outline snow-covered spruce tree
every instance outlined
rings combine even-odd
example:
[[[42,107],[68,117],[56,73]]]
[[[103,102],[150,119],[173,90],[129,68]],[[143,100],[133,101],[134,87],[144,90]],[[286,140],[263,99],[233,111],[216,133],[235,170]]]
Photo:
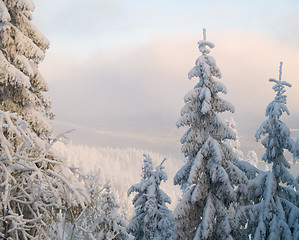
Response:
[[[111,190],[109,185],[107,185],[104,194],[102,194],[101,205],[102,214],[96,219],[96,223],[94,231],[92,231],[96,233],[96,239],[101,240],[108,240],[112,239],[117,240],[124,240],[133,239],[133,237],[127,233],[126,227],[126,223],[122,217],[119,212],[120,207],[116,201],[114,194]]]
[[[272,169],[276,179],[278,183],[280,182],[290,185],[294,185],[294,179],[292,175],[288,172],[287,168],[290,168],[290,165],[284,156],[284,148],[294,155],[293,156],[294,161],[298,157],[298,153],[296,151],[296,143],[290,136],[290,131],[288,127],[280,120],[281,115],[285,112],[289,115],[289,112],[286,103],[285,86],[291,87],[291,84],[281,80],[282,70],[282,63],[281,61],[279,72],[279,80],[273,79],[269,79],[270,82],[274,82],[273,90],[276,92],[276,96],[274,100],[267,106],[265,115],[269,118],[264,122],[260,126],[255,135],[257,142],[262,136],[267,135],[262,141],[263,146],[265,147],[266,151],[262,158],[265,162],[273,164]]]
[[[295,143],[290,137],[290,132],[288,128],[280,119],[281,115],[285,112],[289,114],[286,104],[285,86],[291,87],[291,85],[281,79],[282,69],[282,63],[280,63],[279,80],[272,79],[268,80],[275,83],[273,89],[276,93],[275,99],[270,103],[266,109],[266,115],[268,119],[262,123],[256,134],[257,142],[262,136],[267,135],[262,141],[263,146],[265,147],[266,151],[262,158],[266,162],[272,164],[272,172],[260,172],[257,177],[249,181],[247,188],[242,195],[245,198],[240,200],[241,204],[246,206],[239,208],[236,215],[241,221],[237,221],[243,225],[243,239],[286,239],[299,239],[299,202],[298,183],[294,177],[287,170],[291,166],[284,156],[284,148],[293,154],[295,160],[296,154],[297,156]]]
[[[49,43],[30,22],[34,6],[31,0],[0,0],[0,138],[0,150],[1,154],[0,171],[0,197],[1,201],[0,212],[0,237],[7,239],[46,239],[47,235],[57,219],[57,214],[60,210],[65,213],[71,209],[74,215],[76,210],[84,207],[89,197],[83,185],[75,175],[75,169],[66,168],[61,161],[62,157],[53,150],[52,145],[57,139],[50,139],[51,127],[46,118],[52,116],[49,100],[42,93],[47,90],[47,85],[38,71],[38,63],[43,59],[45,50]],[[51,236],[55,237],[55,231]]]
[[[132,233],[136,240],[146,240],[150,239],[161,240],[165,240],[172,239],[173,229],[173,222],[172,213],[165,204],[167,203],[171,204],[171,199],[160,188],[161,181],[167,181],[167,176],[163,169],[164,169],[163,164],[165,160],[154,170],[153,169],[152,159],[148,155],[144,154],[144,164],[142,170],[142,178],[140,183],[131,186],[128,191],[128,196],[133,192],[137,192],[132,202],[135,208],[135,216],[131,220],[127,227],[128,232]]]
[[[227,139],[235,139],[235,134],[232,130],[225,122],[221,120],[218,113],[227,111],[234,112],[234,106],[219,97],[218,93],[226,93],[226,87],[215,79],[221,77],[220,71],[216,64],[215,59],[207,54],[211,51],[207,48],[213,48],[214,44],[206,40],[205,31],[204,29],[204,39],[198,42],[199,51],[203,54],[196,60],[195,65],[188,75],[189,79],[196,77],[199,81],[191,91],[187,93],[184,99],[186,104],[181,111],[181,117],[177,123],[177,127],[189,126],[189,128],[181,139],[183,153],[186,157],[186,164],[179,170],[174,179],[174,183],[181,186],[185,190],[182,198],[175,210],[174,214],[175,228],[175,239],[232,239],[231,232],[232,231],[230,222],[233,212],[232,206],[236,200],[236,191],[239,185],[246,184],[247,178],[243,172],[236,166],[238,160],[237,156],[226,142]]]
[[[32,17],[31,13],[35,7],[32,0],[0,0],[0,91],[0,110],[13,112],[20,114],[38,136],[44,135],[51,131],[51,126],[45,118],[46,117],[52,118],[53,115],[50,108],[50,101],[43,93],[48,90],[47,84],[38,70],[38,64],[44,59],[45,51],[49,47],[49,42],[36,28],[31,22]]]

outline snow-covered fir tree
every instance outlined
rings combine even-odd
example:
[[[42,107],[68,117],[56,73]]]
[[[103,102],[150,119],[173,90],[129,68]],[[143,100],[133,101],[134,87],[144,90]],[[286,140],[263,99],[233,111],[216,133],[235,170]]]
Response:
[[[167,203],[171,204],[171,200],[166,193],[161,190],[160,187],[161,181],[167,181],[167,176],[164,170],[163,163],[165,160],[153,171],[153,167],[152,160],[149,155],[144,154],[144,164],[142,170],[142,178],[140,183],[131,186],[128,192],[128,196],[133,192],[137,192],[132,202],[135,208],[135,216],[131,220],[127,227],[128,232],[132,233],[136,240],[146,240],[150,239],[161,240],[165,240],[172,239],[173,229],[173,222],[172,213],[165,204]]]
[[[267,120],[262,123],[256,134],[257,142],[262,136],[266,136],[262,141],[263,146],[265,147],[266,151],[262,158],[263,161],[272,164],[272,172],[260,172],[256,178],[250,180],[242,195],[245,198],[240,200],[240,204],[245,206],[239,208],[236,215],[240,224],[242,225],[242,239],[269,239],[273,240],[286,239],[299,239],[299,203],[298,182],[289,172],[290,165],[284,156],[284,148],[293,154],[294,160],[297,156],[295,143],[290,137],[290,133],[289,128],[279,119],[284,112],[289,113],[286,103],[285,86],[291,87],[291,85],[281,79],[282,71],[282,62],[279,71],[279,80],[273,79],[268,80],[275,83],[273,89],[276,93],[275,99],[267,106],[266,111]]]
[[[22,116],[29,126],[38,135],[44,135],[51,131],[51,126],[45,118],[54,116],[51,111],[49,99],[45,96],[44,92],[48,90],[47,84],[38,69],[38,65],[44,58],[45,52],[49,45],[49,41],[43,36],[31,22],[32,18],[32,12],[35,6],[31,0],[1,0],[0,3],[0,90],[0,110],[14,112]]]
[[[126,223],[122,216],[120,215],[119,210],[120,206],[116,201],[114,193],[111,190],[108,184],[105,189],[105,193],[102,196],[101,203],[102,201],[101,207],[102,213],[96,220],[96,227],[94,231],[97,233],[96,239],[101,240],[108,240],[112,239],[117,240],[124,240],[133,239],[132,235],[129,235],[126,229]]]
[[[65,167],[62,161],[62,156],[55,151],[52,146],[57,139],[50,137],[51,127],[46,117],[52,117],[49,100],[42,93],[47,90],[47,85],[38,70],[38,64],[44,57],[44,53],[49,44],[48,40],[30,23],[34,6],[31,0],[0,0],[0,149],[1,153],[0,174],[0,196],[1,200],[0,213],[0,237],[7,239],[47,239],[49,233],[54,240],[56,235],[55,229],[56,223],[59,219],[59,212],[76,214],[77,210],[84,208],[89,200],[88,192],[81,181],[74,175],[78,173],[76,169]]]
[[[290,131],[288,127],[279,119],[285,111],[289,116],[289,111],[286,104],[285,86],[290,87],[292,85],[286,82],[287,81],[282,81],[282,63],[281,61],[279,72],[279,80],[273,79],[268,80],[275,83],[273,89],[276,93],[275,99],[267,106],[265,115],[269,118],[262,123],[260,127],[257,131],[255,136],[257,141],[263,136],[266,135],[266,136],[261,142],[264,147],[265,147],[266,151],[262,158],[263,161],[273,164],[272,170],[278,182],[285,183],[289,185],[294,185],[294,179],[292,175],[288,172],[290,165],[284,156],[284,149],[288,150],[293,156],[294,162],[297,157],[296,143],[290,136]]]
[[[238,158],[226,140],[236,138],[234,131],[220,118],[219,113],[227,111],[234,112],[234,108],[232,104],[220,98],[219,93],[227,93],[226,87],[216,79],[222,76],[214,58],[208,55],[210,51],[209,48],[213,48],[214,44],[206,40],[205,29],[203,40],[199,41],[198,45],[201,56],[196,60],[195,65],[188,74],[189,79],[196,77],[199,81],[193,89],[185,95],[184,99],[186,104],[181,111],[181,116],[177,123],[178,127],[188,126],[189,128],[181,139],[182,147],[182,151],[186,158],[186,164],[179,170],[174,179],[174,183],[181,186],[184,191],[183,197],[176,208],[174,213],[175,227],[175,239],[232,239],[231,233],[232,229],[231,224],[231,220],[233,212],[232,206],[236,199],[236,191],[238,187],[247,183],[247,178],[243,172],[237,167]]]

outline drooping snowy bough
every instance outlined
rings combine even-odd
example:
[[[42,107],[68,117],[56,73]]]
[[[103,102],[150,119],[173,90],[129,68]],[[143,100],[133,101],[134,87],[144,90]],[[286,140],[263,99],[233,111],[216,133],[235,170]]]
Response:
[[[281,79],[282,69],[282,63],[280,63],[279,80],[272,79],[268,80],[275,83],[273,89],[276,93],[275,99],[267,106],[266,111],[267,120],[261,124],[260,128],[256,131],[256,140],[258,141],[262,136],[266,136],[262,141],[263,146],[265,147],[266,151],[262,158],[263,161],[272,164],[272,172],[260,172],[257,177],[249,181],[248,185],[243,194],[241,194],[244,198],[240,201],[243,207],[240,206],[236,214],[236,218],[241,226],[243,231],[241,239],[257,239],[299,239],[299,202],[298,183],[288,170],[290,166],[284,155],[284,148],[293,154],[294,159],[297,157],[296,144],[291,138],[289,128],[279,119],[284,112],[289,113],[286,103],[285,86],[291,87],[291,85]]]
[[[0,209],[0,237],[7,239],[47,239],[47,230],[59,220],[57,214],[59,211],[65,213],[73,207],[84,208],[89,199],[88,192],[84,191],[84,185],[75,175],[75,170],[65,167],[61,161],[61,156],[56,153],[51,144],[44,141],[29,129],[28,124],[21,117],[16,114],[0,111],[0,175],[1,204]]]
[[[189,79],[196,77],[199,81],[193,89],[185,95],[184,99],[186,104],[181,111],[181,116],[177,123],[178,127],[188,126],[189,128],[181,139],[182,147],[182,151],[186,158],[186,164],[179,170],[174,179],[174,183],[181,186],[184,191],[183,197],[176,208],[174,213],[175,227],[175,239],[232,239],[231,232],[232,232],[231,221],[233,213],[233,207],[236,200],[236,192],[239,187],[247,183],[247,177],[237,166],[238,158],[226,140],[229,139],[235,139],[235,132],[220,118],[219,113],[227,111],[234,112],[234,106],[228,102],[220,98],[219,93],[226,93],[227,91],[224,85],[216,80],[216,78],[221,78],[221,74],[214,58],[208,55],[210,51],[208,48],[213,48],[214,44],[206,40],[205,31],[204,29],[204,39],[198,42],[199,51],[203,54],[196,60],[195,65],[188,74]]]

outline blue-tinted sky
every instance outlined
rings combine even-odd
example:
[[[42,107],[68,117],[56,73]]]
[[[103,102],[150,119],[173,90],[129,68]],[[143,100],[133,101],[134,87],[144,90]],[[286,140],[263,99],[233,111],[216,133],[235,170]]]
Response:
[[[210,52],[215,58],[223,76],[221,80],[228,88],[228,94],[222,97],[232,102],[236,108],[235,119],[239,127],[243,148],[256,148],[253,137],[256,129],[265,118],[264,113],[266,106],[274,97],[268,78],[278,77],[279,62],[284,60],[283,79],[292,83],[292,88],[287,90],[289,109],[292,115],[284,119],[292,129],[299,129],[299,110],[298,106],[299,78],[298,67],[299,45],[299,1],[295,0],[212,1],[128,0],[55,0],[47,1],[35,0],[36,8],[34,15],[34,23],[51,42],[51,46],[40,68],[50,87],[49,94],[53,103],[53,109],[56,114],[55,129],[62,130],[74,127],[78,130],[73,135],[73,141],[83,144],[101,146],[133,146],[168,153],[179,153],[179,138],[185,130],[176,130],[175,123],[179,116],[185,93],[196,84],[196,80],[188,80],[187,75],[199,54],[196,43],[202,38],[202,29],[207,27],[207,37],[217,46]],[[293,135],[298,135],[298,131],[292,130]]]
[[[291,0],[281,1],[277,0],[229,1],[175,1],[165,0],[161,1],[155,0],[151,1],[137,0],[87,0],[83,1],[75,0],[53,0],[51,3],[43,1],[36,1],[37,9],[35,16],[38,18],[39,25],[47,35],[52,37],[52,42],[60,40],[67,42],[72,51],[85,52],[96,49],[105,49],[120,46],[139,44],[156,38],[192,32],[200,32],[204,25],[210,32],[219,31],[226,33],[233,31],[242,31],[260,34],[280,39],[287,38],[293,38],[292,34],[298,27],[298,17],[299,2],[295,0]],[[73,47],[77,47],[76,51]]]

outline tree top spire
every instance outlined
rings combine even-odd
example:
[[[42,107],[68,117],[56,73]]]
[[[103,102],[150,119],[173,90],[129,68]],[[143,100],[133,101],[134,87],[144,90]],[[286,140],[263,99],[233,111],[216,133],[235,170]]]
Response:
[[[285,91],[284,87],[286,86],[290,87],[293,86],[289,83],[285,81],[282,81],[282,77],[281,79],[282,73],[282,66],[283,62],[280,62],[279,73],[279,80],[278,80],[271,78],[269,80],[270,82],[274,82],[276,84],[271,88],[276,92],[276,96],[282,96]]]
[[[200,40],[198,43],[198,47],[200,51],[203,55],[207,55],[210,51],[206,46],[207,46],[212,49],[214,46],[214,44],[213,43],[206,40],[206,30],[207,29],[203,28],[203,40]]]
[[[281,82],[282,71],[282,67],[283,63],[281,60],[280,64],[279,73],[279,81]]]
[[[206,30],[207,29],[203,28],[203,40],[206,41]]]

